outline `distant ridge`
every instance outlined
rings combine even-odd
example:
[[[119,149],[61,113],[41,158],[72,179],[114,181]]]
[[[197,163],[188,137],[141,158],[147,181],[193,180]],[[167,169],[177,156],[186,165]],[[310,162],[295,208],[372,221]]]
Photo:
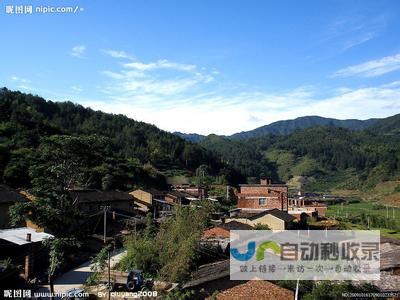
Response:
[[[342,120],[331,118],[326,118],[318,116],[306,116],[290,120],[284,120],[271,123],[272,124],[265,125],[249,131],[244,131],[228,136],[223,136],[225,137],[238,140],[259,137],[270,134],[277,135],[287,135],[298,129],[304,129],[316,126],[328,126],[339,127],[354,130],[363,130],[376,124],[382,119],[374,118],[364,120],[352,119]],[[192,142],[198,143],[205,139],[206,136],[193,133],[187,134],[179,132],[173,132],[178,136]]]
[[[365,129],[375,124],[379,119],[372,119],[362,120],[352,119],[342,120],[331,118],[326,118],[318,116],[304,116],[306,117],[301,117],[291,120],[287,120],[274,122],[268,125],[262,126],[250,131],[245,131],[231,135],[230,138],[237,139],[241,139],[257,137],[269,134],[281,135],[285,135],[289,134],[298,129],[304,129],[316,126],[327,126],[340,127],[349,129],[354,130],[360,130]]]
[[[205,137],[206,136],[194,133],[187,134],[180,132],[174,132],[172,133],[188,141],[192,142],[197,143],[203,140]]]

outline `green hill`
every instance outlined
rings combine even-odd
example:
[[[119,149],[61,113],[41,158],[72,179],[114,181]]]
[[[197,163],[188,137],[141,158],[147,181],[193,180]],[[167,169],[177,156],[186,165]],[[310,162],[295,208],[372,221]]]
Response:
[[[234,134],[229,137],[236,139],[242,139],[259,137],[270,134],[279,135],[286,135],[291,133],[296,130],[301,129],[306,129],[311,127],[320,126],[325,126],[338,127],[345,128],[353,130],[359,130],[367,128],[371,126],[376,123],[378,119],[359,120],[355,119],[341,120],[331,118],[327,118],[316,116],[304,116],[306,117],[301,117],[291,120],[278,121],[255,129],[250,131],[246,131]]]
[[[259,176],[252,171],[264,172],[276,180],[285,182],[296,176],[309,176],[308,184],[304,189],[325,191],[332,189],[369,189],[381,182],[392,180],[398,180],[400,176],[400,137],[394,134],[385,135],[373,129],[355,131],[339,127],[325,126],[318,126],[301,130],[297,130],[288,135],[268,135],[256,138],[241,140],[234,140],[213,136],[206,137],[200,144],[206,148],[218,153],[233,165],[241,168],[248,177]],[[389,132],[395,132],[399,128],[396,122],[388,122],[384,119],[376,123],[376,128],[381,128],[382,123]],[[249,166],[258,166],[258,168],[249,168]]]
[[[96,160],[87,164],[81,171],[91,174],[87,186],[108,189],[127,189],[137,185],[166,187],[166,176],[182,178],[195,175],[198,168],[210,175],[211,180],[233,184],[256,181],[260,176],[270,176],[276,181],[286,182],[294,178],[306,177],[304,189],[312,191],[325,191],[335,189],[369,190],[387,181],[394,182],[394,190],[400,190],[396,183],[400,176],[400,115],[382,119],[372,119],[367,121],[347,120],[349,129],[330,123],[325,126],[314,126],[315,117],[303,119],[310,127],[299,129],[295,126],[289,125],[284,130],[251,138],[241,139],[212,135],[201,138],[198,143],[189,142],[171,133],[159,129],[152,125],[132,120],[125,116],[109,114],[94,110],[69,102],[51,102],[36,96],[0,89],[0,181],[15,187],[28,187],[34,177],[32,170],[41,165],[40,152],[50,145],[64,146],[64,140],[72,142],[72,149],[78,153],[84,151],[76,145],[89,148],[85,152],[94,151]]]
[[[102,173],[93,178],[101,177],[91,183],[94,187],[99,187],[105,178],[114,178],[110,188],[127,188],[135,184],[162,185],[165,181],[160,171],[178,169],[193,175],[199,166],[206,165],[211,174],[218,175],[223,166],[211,152],[198,145],[188,142],[172,134],[145,123],[132,120],[125,116],[109,114],[94,110],[69,102],[57,102],[47,101],[37,96],[10,91],[4,88],[0,90],[0,177],[3,182],[15,187],[24,187],[29,185],[31,179],[30,170],[39,149],[45,139],[53,135],[87,137],[97,136],[103,139],[104,158],[96,167],[96,171]]]
[[[362,130],[371,127],[379,122],[381,119],[372,119],[362,120],[352,119],[342,120],[317,116],[304,116],[306,117],[301,117],[291,120],[286,120],[274,122],[249,131],[244,131],[227,136],[222,136],[232,139],[236,139],[236,140],[260,137],[271,134],[276,135],[286,135],[291,133],[296,130],[319,126],[339,127],[354,130]],[[177,132],[173,133],[189,141],[196,142],[200,142],[207,137],[206,136],[192,133],[188,134]]]
[[[373,132],[377,134],[390,135],[400,135],[400,114],[398,114],[384,119],[382,119],[378,122],[377,122],[372,126],[369,129]]]

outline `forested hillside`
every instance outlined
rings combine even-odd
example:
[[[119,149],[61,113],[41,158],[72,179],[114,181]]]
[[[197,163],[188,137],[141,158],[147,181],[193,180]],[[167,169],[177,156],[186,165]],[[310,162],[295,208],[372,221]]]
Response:
[[[395,120],[389,118],[390,123],[385,119],[379,122],[386,125],[385,129],[393,134],[388,135],[382,134],[382,125],[377,123],[375,127],[364,131],[355,131],[347,129],[329,126],[321,126],[313,127],[303,130],[297,130],[288,135],[268,135],[257,138],[248,139],[241,141],[213,136],[206,137],[200,144],[209,149],[220,154],[224,160],[239,168],[248,176],[256,176],[257,172],[265,172],[276,180],[286,182],[295,176],[306,176],[312,178],[314,183],[325,182],[327,188],[336,187],[352,189],[366,189],[374,187],[378,182],[400,179],[400,136],[395,134],[397,126]]]
[[[2,89],[0,93],[0,172],[2,181],[14,187],[23,187],[28,186],[32,177],[32,167],[40,163],[39,158],[43,149],[52,150],[45,146],[51,143],[61,145],[67,136],[78,138],[72,142],[85,147],[93,147],[92,151],[98,153],[101,158],[96,165],[91,165],[92,179],[87,185],[108,188],[126,188],[135,184],[162,185],[165,180],[159,171],[173,168],[186,170],[194,175],[196,168],[204,164],[212,174],[218,174],[223,166],[215,156],[209,151],[196,144],[190,143],[170,133],[161,130],[154,126],[142,122],[138,122],[121,115],[115,115],[92,110],[69,102],[64,103],[47,101],[39,97]],[[229,170],[224,168],[223,173],[229,176]]]
[[[256,181],[260,176],[270,176],[276,181],[286,182],[297,176],[303,176],[310,179],[305,188],[310,190],[335,188],[362,189],[372,188],[378,183],[389,180],[398,180],[400,176],[400,115],[375,121],[366,130],[354,130],[333,126],[317,126],[295,131],[287,135],[275,134],[267,134],[256,138],[240,139],[210,135],[196,144],[184,140],[176,135],[161,130],[154,126],[142,122],[138,122],[121,115],[114,115],[92,110],[69,102],[64,103],[47,101],[39,97],[2,89],[0,93],[0,173],[2,182],[15,187],[28,187],[43,166],[49,167],[49,157],[62,158],[66,151],[70,152],[68,159],[81,166],[80,172],[90,179],[80,183],[85,186],[107,189],[127,189],[137,185],[166,187],[165,175],[174,170],[180,170],[195,177],[196,169],[206,170],[211,180],[233,184]]]
[[[304,116],[306,117],[301,117],[291,120],[284,120],[271,123],[248,131],[244,131],[227,136],[221,136],[238,140],[261,137],[268,135],[288,135],[296,130],[305,129],[317,126],[325,126],[345,128],[353,130],[363,130],[371,127],[381,120],[372,118],[373,119],[362,120],[352,119],[342,120],[330,118],[326,118],[317,116]],[[189,134],[178,132],[173,133],[191,142],[199,142],[206,138],[206,136],[193,133]]]
[[[300,129],[305,129],[317,126],[325,126],[345,128],[353,130],[358,130],[365,129],[375,124],[379,119],[374,119],[360,120],[354,119],[342,120],[330,118],[326,118],[317,116],[304,116],[306,117],[301,117],[291,120],[286,120],[274,122],[268,125],[256,128],[257,129],[242,132],[231,135],[230,137],[234,139],[239,139],[254,138],[264,136],[269,134],[280,135],[286,135]]]

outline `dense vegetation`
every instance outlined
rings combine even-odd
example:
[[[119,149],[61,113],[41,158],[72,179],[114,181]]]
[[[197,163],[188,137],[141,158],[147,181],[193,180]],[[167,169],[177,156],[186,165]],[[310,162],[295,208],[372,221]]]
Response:
[[[361,187],[370,188],[383,181],[399,179],[400,173],[400,136],[396,133],[400,115],[381,120],[367,130],[355,131],[343,128],[330,126],[318,126],[296,131],[288,135],[268,135],[257,138],[242,140],[236,140],[215,136],[209,136],[199,143],[208,149],[221,155],[222,159],[240,170],[249,177],[255,176],[264,173],[279,181],[287,181],[296,176],[308,176],[319,182],[328,182],[332,184],[339,185],[343,188],[356,189]]]
[[[205,137],[197,144],[188,142],[177,136],[142,122],[138,122],[121,115],[114,115],[92,110],[69,102],[62,103],[47,101],[39,97],[2,89],[0,93],[0,175],[3,182],[14,187],[31,187],[36,169],[45,162],[42,151],[52,138],[61,140],[67,137],[79,137],[84,147],[95,146],[94,153],[99,153],[95,164],[84,166],[80,171],[89,174],[86,186],[107,189],[127,189],[137,185],[165,187],[165,176],[177,170],[183,174],[195,176],[199,169],[206,170],[208,184],[217,179],[219,183],[229,183],[252,182],[262,175],[271,177],[275,180],[286,182],[297,176],[305,176],[309,178],[307,185],[309,190],[324,189],[334,186],[351,189],[370,188],[383,181],[399,179],[400,170],[400,114],[383,120],[371,119],[366,121],[348,120],[344,121],[315,117],[309,117],[271,124],[270,128],[277,128],[275,134],[265,134],[256,138],[241,139],[212,135]],[[329,126],[313,126],[313,124],[324,124]]]
[[[339,127],[354,130],[360,130],[372,127],[375,124],[380,120],[378,119],[374,119],[360,120],[354,119],[342,120],[330,118],[326,118],[317,116],[304,116],[306,117],[301,117],[291,120],[286,120],[274,122],[270,124],[259,127],[249,131],[244,131],[227,136],[223,136],[232,139],[240,140],[259,137],[273,134],[274,135],[286,135],[300,129],[304,129],[317,126],[324,126]],[[206,136],[193,133],[187,134],[179,132],[175,132],[173,133],[189,141],[195,142],[199,142],[205,139]]]
[[[229,175],[230,169],[224,167],[212,153],[198,145],[186,141],[170,133],[161,130],[154,126],[142,122],[138,122],[121,115],[108,114],[68,102],[63,103],[47,101],[37,96],[1,89],[0,94],[0,181],[15,187],[31,187],[32,171],[41,163],[40,158],[43,143],[53,136],[59,136],[61,140],[65,137],[78,136],[86,148],[92,141],[96,135],[96,141],[102,142],[100,146],[101,156],[96,165],[87,166],[83,165],[83,169],[92,175],[86,185],[92,187],[108,189],[116,188],[125,189],[138,185],[162,186],[166,182],[161,171],[169,169],[184,169],[192,175],[200,165],[206,165],[211,175],[218,175],[222,169],[222,175]]]
[[[264,136],[269,134],[280,135],[286,135],[300,129],[305,129],[317,126],[325,126],[345,128],[354,130],[358,130],[365,129],[375,124],[379,119],[355,120],[357,119],[340,120],[331,118],[327,118],[316,116],[304,116],[306,117],[301,117],[291,120],[286,120],[274,122],[268,125],[262,126],[253,130],[237,133],[230,136],[231,138],[236,139],[243,139],[259,137]]]
[[[200,209],[192,207],[184,207],[178,208],[174,217],[170,218],[161,224],[159,230],[154,226],[150,214],[147,219],[146,229],[142,232],[130,236],[126,239],[125,246],[127,250],[127,254],[123,257],[119,264],[120,270],[135,269],[140,269],[150,276],[160,278],[169,282],[183,282],[188,280],[191,271],[200,255],[199,241],[202,233],[208,223],[208,215],[210,208],[205,204]]]

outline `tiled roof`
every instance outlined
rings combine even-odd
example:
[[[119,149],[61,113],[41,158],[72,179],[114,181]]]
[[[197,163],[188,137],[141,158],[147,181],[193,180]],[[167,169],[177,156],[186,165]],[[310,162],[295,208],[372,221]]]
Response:
[[[189,194],[184,192],[178,191],[172,190],[174,191],[170,191],[166,194],[168,195],[179,198],[182,198],[193,197],[193,196]]]
[[[10,203],[11,204],[18,202],[25,202],[26,200],[24,197],[15,190],[8,186],[4,185],[0,185],[0,204]]]
[[[217,226],[227,230],[253,230],[253,227],[247,224],[242,223],[237,221],[229,221],[231,222],[224,223],[220,225]]]
[[[128,192],[131,193],[135,191],[139,190],[149,193],[154,196],[160,196],[165,194],[165,192],[163,191],[158,190],[154,188],[137,188],[139,189],[135,189]]]
[[[184,285],[184,288],[192,287],[197,286],[204,283],[229,276],[230,272],[230,264],[229,259],[221,261],[200,266],[199,269],[191,274],[191,280]]]
[[[230,230],[253,230],[253,227],[247,224],[235,221],[229,221],[231,222],[221,224],[217,226],[206,229],[203,233],[203,237],[206,238],[216,237],[229,238],[230,236]]]
[[[255,220],[259,218],[269,214],[274,216],[284,221],[289,222],[295,219],[296,218],[292,216],[286,212],[275,208],[276,209],[267,210],[257,213],[240,213],[238,217],[241,217],[246,218],[250,220]]]
[[[250,299],[265,300],[274,299],[272,300],[294,299],[294,292],[290,290],[286,289],[267,281],[256,280],[252,280],[242,284],[238,285],[232,288],[226,290],[216,295],[216,300],[237,300]]]
[[[273,209],[269,211],[268,212],[268,213],[278,218],[287,222],[289,222],[295,219],[295,217],[291,215],[284,211],[277,209]]]
[[[287,187],[287,185],[285,184],[264,184],[266,185],[262,184],[239,184],[239,186],[248,187]]]
[[[124,201],[134,200],[134,197],[128,193],[124,192],[116,191],[110,191],[90,190],[71,190],[70,193],[71,197],[79,203],[102,202],[117,201],[126,200]]]

